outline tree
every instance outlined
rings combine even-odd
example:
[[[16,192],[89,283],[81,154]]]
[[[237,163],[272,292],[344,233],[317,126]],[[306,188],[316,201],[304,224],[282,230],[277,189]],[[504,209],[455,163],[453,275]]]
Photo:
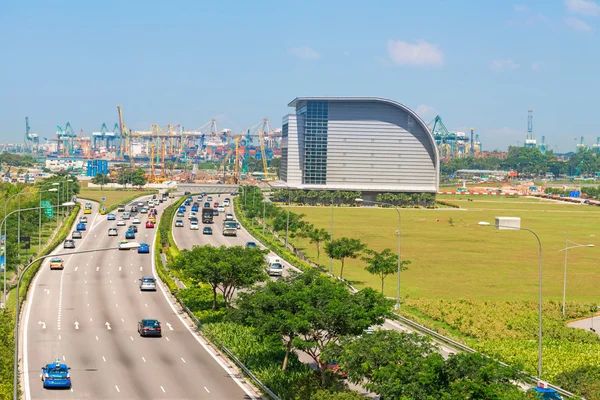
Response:
[[[109,176],[105,174],[99,173],[92,179],[92,183],[99,185],[101,185],[101,188],[105,185],[111,182],[111,180]]]
[[[213,293],[213,309],[216,309],[217,295],[217,290],[221,291],[224,297],[226,307],[229,307],[230,301],[236,289],[250,286],[266,278],[264,270],[264,256],[266,252],[257,248],[251,249],[246,249],[240,246],[227,247],[223,246],[217,247],[207,246],[194,246],[191,250],[183,249],[174,261],[174,268],[179,270],[195,284],[202,282],[211,286]]]
[[[349,258],[353,259],[357,258],[359,254],[364,248],[364,244],[358,239],[343,237],[342,238],[326,243],[325,249],[329,257],[333,259],[341,261],[340,278],[343,278],[343,274],[345,259]]]
[[[310,241],[310,243],[314,243],[316,245],[317,253],[317,261],[319,260],[320,256],[321,243],[331,240],[331,235],[323,228],[314,228],[309,231],[307,236]]]
[[[380,252],[369,249],[365,252],[372,257],[362,257],[363,260],[369,264],[365,268],[370,274],[377,275],[381,281],[381,292],[383,295],[384,289],[384,282],[388,275],[396,273],[398,268],[398,258],[397,254],[393,253],[391,249],[387,248]],[[400,265],[401,271],[407,270],[408,266],[411,262],[407,260],[402,260]]]

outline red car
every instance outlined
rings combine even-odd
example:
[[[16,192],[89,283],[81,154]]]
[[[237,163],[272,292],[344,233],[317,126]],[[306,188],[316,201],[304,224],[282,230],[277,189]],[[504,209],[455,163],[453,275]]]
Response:
[[[341,370],[338,362],[334,360],[328,360],[326,364],[326,369],[331,371],[337,376],[340,378],[345,379],[347,378],[347,373]]]
[[[219,207],[219,203],[217,202],[215,202],[214,205],[213,209],[214,208],[218,208]]]
[[[153,222],[149,221],[147,221],[146,224],[146,228],[154,228],[155,224]]]

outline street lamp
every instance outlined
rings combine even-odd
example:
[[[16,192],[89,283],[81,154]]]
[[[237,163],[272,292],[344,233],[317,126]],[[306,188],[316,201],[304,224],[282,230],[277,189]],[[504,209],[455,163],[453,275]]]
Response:
[[[40,201],[39,205],[40,207],[39,214],[38,241],[38,252],[41,248],[41,244],[42,220],[42,210],[41,206],[42,198],[42,193],[49,192],[55,192],[59,190],[55,188],[52,188],[45,191],[39,191],[40,197]]]
[[[358,198],[354,201],[359,204],[364,202],[374,204],[385,205],[393,207],[397,213],[398,217],[398,227],[397,234],[398,238],[397,243],[397,292],[395,309],[398,310],[400,309],[401,283],[401,215],[399,209],[396,205],[389,203],[365,200]]]
[[[566,296],[567,274],[567,260],[568,250],[570,249],[582,247],[595,247],[595,244],[580,244],[572,241],[568,239],[568,230],[566,233],[566,242],[565,247],[557,252],[565,251],[564,266],[564,272],[563,291],[562,314],[563,318],[565,317],[566,301]],[[570,242],[574,246],[569,246]]]
[[[41,256],[31,261],[20,273],[17,281],[16,294],[16,302],[15,325],[14,339],[15,343],[14,348],[14,360],[13,371],[14,375],[13,388],[13,392],[14,400],[18,400],[18,356],[19,322],[19,305],[20,307],[19,296],[20,286],[21,280],[26,271],[35,263],[46,258],[55,257],[55,254],[46,254],[48,255]],[[124,249],[134,249],[140,247],[140,243],[134,242],[129,242],[118,247],[114,247],[79,251],[61,253],[61,255],[74,255],[94,252]],[[76,204],[72,202],[68,202],[63,204],[65,206],[71,206]]]
[[[543,274],[542,251],[542,246],[541,241],[539,237],[534,231],[530,229],[513,226],[496,224],[496,228],[500,228],[518,230],[527,231],[533,234],[536,238],[538,242],[539,248],[539,305],[538,328],[538,379],[541,379],[543,363],[542,362],[542,338],[543,330],[542,332],[543,325],[542,314],[543,310],[542,295],[542,278]],[[480,226],[491,226],[490,222],[482,221],[477,224]]]

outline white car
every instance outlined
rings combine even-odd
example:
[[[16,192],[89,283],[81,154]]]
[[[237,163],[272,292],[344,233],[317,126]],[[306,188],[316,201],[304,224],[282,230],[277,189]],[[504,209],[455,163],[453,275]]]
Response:
[[[146,214],[148,213],[148,209],[145,207],[144,207],[140,209],[140,213],[142,214]]]
[[[197,213],[193,211],[191,211],[188,215],[188,219],[190,219],[194,217],[197,217]]]
[[[225,220],[228,221],[233,221],[234,219],[234,218],[233,214],[229,213],[228,212],[225,216]]]
[[[108,236],[118,236],[118,232],[116,228],[109,228],[108,232]]]
[[[144,207],[145,203],[143,202],[139,202],[138,201],[137,206],[141,208],[142,207]]]
[[[219,206],[218,209],[219,212],[225,212],[225,208],[223,206]]]
[[[197,222],[198,221],[192,221],[190,224],[190,230],[199,230],[199,226]]]
[[[117,222],[117,226],[125,226],[126,224],[124,220],[118,220]]]
[[[134,217],[132,220],[132,223],[135,224],[140,224],[141,222],[139,218],[138,217]]]

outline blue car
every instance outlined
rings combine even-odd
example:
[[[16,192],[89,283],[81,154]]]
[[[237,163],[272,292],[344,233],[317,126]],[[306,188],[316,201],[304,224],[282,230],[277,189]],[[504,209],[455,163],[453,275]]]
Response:
[[[85,231],[86,229],[86,224],[81,222],[77,224],[76,229],[78,231]]]
[[[150,252],[150,249],[148,244],[146,243],[141,243],[139,247],[138,248],[138,253],[146,253],[146,254]]]
[[[197,212],[199,211],[199,207],[198,206],[194,206],[190,209],[192,210],[190,211]]]
[[[60,359],[57,358],[54,363],[47,364],[45,367],[42,367],[42,372],[41,377],[43,384],[43,388],[64,388],[69,389],[71,388],[70,369],[67,365],[60,362]]]
[[[127,239],[135,239],[135,232],[132,230],[128,230],[127,232],[126,230],[125,237]]]
[[[549,385],[545,382],[540,381],[537,386],[537,387],[529,389],[527,392],[529,398],[544,400],[562,400],[563,398],[557,391],[549,387]]]
[[[179,207],[178,211],[182,212],[186,212],[187,208],[186,207],[182,205],[182,206]]]
[[[110,212],[107,216],[107,220],[111,221],[112,220],[116,220],[116,218],[115,214],[111,213]]]

